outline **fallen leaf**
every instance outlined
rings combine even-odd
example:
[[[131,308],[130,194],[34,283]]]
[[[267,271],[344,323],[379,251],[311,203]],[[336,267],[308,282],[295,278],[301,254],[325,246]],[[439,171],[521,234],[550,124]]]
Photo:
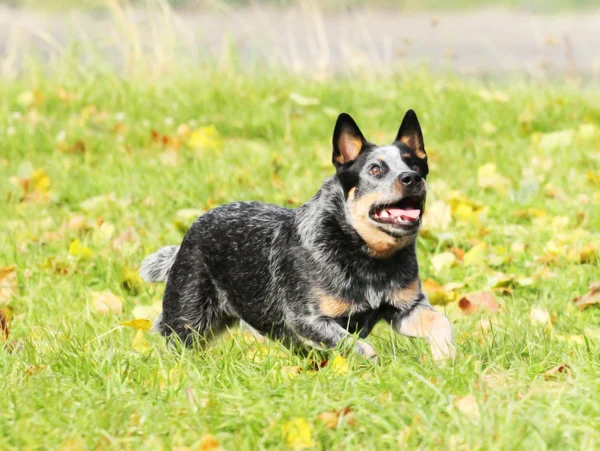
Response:
[[[455,408],[459,411],[465,416],[473,420],[479,419],[480,415],[479,407],[476,398],[471,394],[462,397],[458,396],[453,399],[453,404]]]
[[[565,364],[560,364],[544,372],[544,378],[548,379],[555,378],[562,374],[566,375],[571,373],[571,369],[569,365]]]
[[[594,282],[589,284],[589,290],[586,294],[573,299],[573,301],[578,308],[582,311],[591,306],[594,305],[600,304],[600,282]]]
[[[220,444],[218,439],[214,435],[210,434],[205,434],[201,439],[196,451],[211,451],[220,449]]]
[[[13,311],[12,307],[7,306],[3,306],[0,310],[0,340],[7,340],[10,335],[10,330],[11,324],[13,317]]]
[[[91,258],[92,254],[91,250],[86,246],[82,245],[79,239],[77,238],[70,243],[69,248],[69,254],[75,257],[78,257],[83,259],[87,259]]]
[[[490,292],[475,292],[474,293],[470,293],[462,297],[459,301],[458,305],[461,311],[466,314],[473,314],[482,309],[486,309],[492,312],[497,312],[499,309],[499,305]]]
[[[202,127],[191,132],[188,142],[193,149],[200,150],[219,150],[222,146],[222,140],[219,133],[214,125],[207,125],[209,126]]]
[[[445,305],[455,300],[457,296],[457,290],[463,286],[463,284],[455,283],[451,282],[443,286],[431,279],[428,279],[423,282],[422,287],[423,290],[427,296],[431,304],[436,305]]]
[[[120,286],[129,293],[134,295],[139,293],[142,288],[144,284],[138,271],[132,268],[124,267],[122,270],[122,276]]]
[[[5,304],[9,303],[13,296],[18,295],[18,289],[16,273],[16,266],[6,266],[4,267],[0,267],[0,304]]]
[[[339,355],[334,358],[334,359],[331,364],[332,371],[336,374],[345,374],[349,372],[349,363],[343,356]]]
[[[137,330],[141,330],[146,331],[150,330],[152,326],[152,322],[146,319],[132,319],[132,320],[121,322],[121,326],[124,326],[132,328]]]
[[[431,259],[431,264],[433,269],[435,273],[439,273],[452,267],[456,263],[457,257],[451,252],[447,251],[442,253],[434,255]]]
[[[32,376],[38,373],[46,368],[46,365],[32,365],[30,366],[24,370],[24,373],[29,376]]]
[[[481,265],[485,265],[485,257],[487,253],[487,244],[482,242],[477,244],[464,254],[463,261],[466,266]]]
[[[132,346],[134,350],[135,351],[139,353],[144,353],[148,351],[149,347],[144,336],[144,332],[142,329],[138,329],[135,335],[133,342],[133,346]]]
[[[353,410],[348,406],[346,406],[341,409],[325,412],[318,415],[318,419],[324,424],[326,428],[331,429],[335,429],[339,426],[343,424],[347,424],[351,426],[355,425],[355,418]]]
[[[286,423],[282,426],[282,430],[287,446],[296,449],[304,449],[314,447],[315,443],[312,439],[312,427],[305,418],[296,418]]]
[[[120,315],[122,312],[122,302],[121,298],[109,291],[97,292],[92,291],[92,300],[94,307],[98,313],[103,314],[108,314],[109,312],[113,312]]]
[[[592,170],[587,170],[586,173],[587,180],[592,184],[598,186],[600,186],[600,173],[596,173],[591,171]]]
[[[532,308],[530,312],[530,320],[533,325],[540,326],[551,325],[551,317],[548,311],[538,308]]]
[[[295,377],[300,374],[301,374],[302,370],[303,370],[301,366],[283,366],[281,369],[281,374],[287,379],[291,379]]]

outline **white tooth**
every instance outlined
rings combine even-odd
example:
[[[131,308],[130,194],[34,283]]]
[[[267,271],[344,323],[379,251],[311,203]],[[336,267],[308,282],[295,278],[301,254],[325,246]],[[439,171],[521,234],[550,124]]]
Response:
[[[385,218],[386,218],[390,216],[387,210],[382,210],[379,214],[380,217]]]

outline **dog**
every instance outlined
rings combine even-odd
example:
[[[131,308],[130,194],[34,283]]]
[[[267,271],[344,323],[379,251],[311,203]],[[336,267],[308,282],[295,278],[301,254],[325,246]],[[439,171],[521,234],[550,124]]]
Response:
[[[297,349],[330,349],[347,344],[367,359],[378,360],[375,350],[364,340],[379,321],[387,321],[399,334],[427,339],[434,360],[452,359],[455,355],[452,327],[447,317],[433,308],[423,291],[419,276],[415,242],[420,227],[426,199],[427,156],[417,115],[410,109],[404,117],[394,142],[390,145],[378,146],[366,140],[353,118],[345,113],[340,114],[335,125],[332,142],[332,158],[335,174],[324,182],[317,194],[299,208],[290,209],[259,202],[235,202],[218,207],[203,214],[194,222],[179,246],[165,247],[143,260],[140,273],[149,282],[167,281],[162,310],[154,328],[170,341],[176,339],[189,346],[206,342],[226,329],[243,322],[259,333]]]

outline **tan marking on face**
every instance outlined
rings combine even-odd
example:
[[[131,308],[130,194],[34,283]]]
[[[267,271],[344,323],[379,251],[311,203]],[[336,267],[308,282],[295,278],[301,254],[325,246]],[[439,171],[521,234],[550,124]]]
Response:
[[[344,316],[350,314],[352,310],[352,306],[350,302],[343,301],[334,297],[321,293],[317,293],[318,300],[321,314],[325,315],[325,316],[334,318]]]
[[[392,304],[398,307],[407,307],[413,304],[418,298],[421,292],[420,280],[417,278],[408,284],[404,288],[395,290],[392,294],[391,299]]]
[[[411,154],[406,152],[407,153],[402,153],[402,158],[409,159],[411,156]]]
[[[351,161],[355,160],[362,149],[362,140],[346,133],[342,133],[338,141],[338,147],[341,153],[342,164]],[[335,160],[339,162],[339,156]]]
[[[376,159],[379,161],[385,161],[385,158],[382,156],[380,156]]]
[[[381,194],[377,193],[369,193],[356,199],[354,189],[351,189],[349,193],[349,207],[352,224],[357,232],[367,244],[371,256],[378,258],[388,258],[399,250],[404,247],[412,241],[415,237],[406,237],[398,238],[390,235],[381,230],[368,219],[369,212],[373,204],[377,203],[381,203]]]
[[[415,150],[415,154],[417,158],[422,159],[424,159],[428,156],[422,148],[418,148]]]

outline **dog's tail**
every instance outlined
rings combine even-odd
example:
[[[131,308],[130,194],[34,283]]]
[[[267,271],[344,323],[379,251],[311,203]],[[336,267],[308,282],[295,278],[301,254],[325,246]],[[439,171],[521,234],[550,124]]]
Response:
[[[143,260],[140,270],[141,277],[148,282],[166,282],[170,271],[175,261],[176,256],[180,246],[167,246],[160,249],[156,252],[150,255]]]

